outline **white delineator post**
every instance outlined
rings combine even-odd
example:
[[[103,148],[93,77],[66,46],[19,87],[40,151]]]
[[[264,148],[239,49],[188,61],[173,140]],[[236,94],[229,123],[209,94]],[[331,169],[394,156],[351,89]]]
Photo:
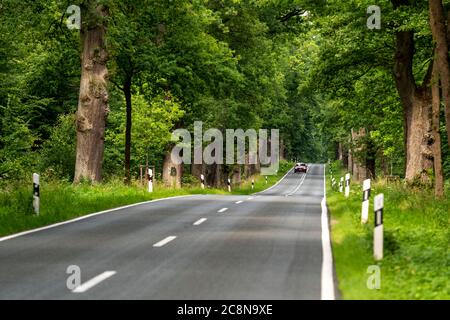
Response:
[[[369,201],[371,189],[371,181],[370,179],[366,179],[363,183],[363,196],[362,203],[361,222],[362,224],[366,224],[368,222],[369,212]]]
[[[201,181],[201,188],[204,189],[205,187],[205,179],[203,174],[202,173],[200,177]]]
[[[33,204],[34,212],[38,215],[39,215],[40,207],[40,189],[39,174],[35,173],[33,173]]]
[[[343,192],[343,187],[344,177],[342,177],[340,178],[339,187],[339,192],[343,193],[341,192]]]
[[[254,188],[254,179],[252,179],[252,186],[251,187],[253,191]]]
[[[268,182],[268,178],[269,177],[265,176],[265,183],[267,186]]]
[[[383,221],[384,199],[384,194],[380,194],[375,196],[374,203],[375,221],[374,236],[374,260],[383,260]]]
[[[231,179],[228,179],[227,182],[228,187],[228,191],[231,192]]]
[[[345,197],[349,197],[350,189],[350,175],[348,172],[345,177]]]
[[[153,171],[152,169],[148,169],[148,192],[153,192]]]

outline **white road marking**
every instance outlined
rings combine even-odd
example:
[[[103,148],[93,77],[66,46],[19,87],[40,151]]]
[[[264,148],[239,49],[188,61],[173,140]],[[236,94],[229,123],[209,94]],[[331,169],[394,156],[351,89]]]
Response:
[[[83,293],[85,292],[96,285],[110,277],[116,274],[116,271],[106,271],[101,274],[93,278],[81,285],[72,290],[73,293]]]
[[[245,202],[243,201],[239,201],[235,202],[235,204],[239,204]]]
[[[251,197],[247,198],[247,200],[253,200],[254,198],[255,197]]]
[[[267,189],[260,192],[254,194],[263,194],[263,193],[268,191],[275,187],[282,182],[282,181],[289,173],[293,171],[293,168],[291,168],[277,183]]]
[[[286,196],[290,196],[297,192],[298,190],[302,185],[306,178],[307,174],[305,173],[302,178],[299,184],[295,189],[295,190],[285,195]]]
[[[176,236],[170,236],[160,241],[153,245],[153,247],[161,247],[174,240],[175,238],[176,240]]]
[[[202,218],[197,221],[192,224],[196,226],[197,226],[201,224],[207,220],[207,218]]]
[[[228,208],[223,208],[219,210],[218,209],[218,213],[222,213],[228,210]]]
[[[323,259],[322,263],[321,284],[321,300],[335,300],[334,286],[333,271],[333,261],[331,249],[330,236],[328,218],[328,212],[326,202],[326,187],[325,168],[324,164],[324,197],[321,203],[322,211],[321,218],[322,240],[322,253]]]
[[[192,197],[199,196],[197,195],[185,195],[183,196],[177,196],[165,198],[158,199],[137,203],[116,208],[102,211],[86,215],[73,219],[38,228],[18,233],[7,236],[0,238],[0,242],[12,239],[29,234],[41,231],[72,223],[107,213],[118,211],[124,209],[133,207],[146,204],[179,198]]]

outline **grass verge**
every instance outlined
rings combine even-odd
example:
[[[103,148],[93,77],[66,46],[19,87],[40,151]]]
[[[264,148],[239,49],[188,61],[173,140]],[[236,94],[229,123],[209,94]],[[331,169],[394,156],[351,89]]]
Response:
[[[392,300],[415,299],[450,299],[450,222],[449,218],[450,208],[449,193],[443,200],[436,200],[431,192],[420,190],[409,190],[401,184],[388,184],[382,181],[372,184],[372,193],[370,203],[369,223],[365,226],[360,224],[362,190],[361,185],[352,183],[350,196],[347,200],[342,194],[331,188],[331,176],[327,174],[327,201],[331,215],[333,254],[342,299],[388,299]],[[385,197],[384,224],[384,259],[379,262],[373,260],[373,196],[383,192]],[[367,273],[370,265],[380,266],[381,276],[380,289],[369,289],[367,283],[372,273]]]
[[[164,188],[156,185],[154,193],[148,193],[144,188],[136,186],[125,186],[120,182],[116,181],[95,185],[82,184],[74,185],[68,182],[48,182],[41,180],[41,211],[39,216],[33,215],[32,202],[32,190],[31,186],[18,185],[14,187],[10,187],[10,191],[0,191],[0,237],[11,234],[44,226],[55,223],[64,221],[88,214],[140,202],[175,196],[197,194],[230,194],[224,189],[215,189],[209,188],[204,190],[199,187],[187,187],[179,189]],[[243,195],[259,192],[275,184],[287,171],[291,167],[289,163],[280,168],[278,175],[268,176],[267,185],[264,176],[254,176],[255,181],[254,190],[251,186],[251,181],[245,181],[240,186],[232,190],[231,194]]]

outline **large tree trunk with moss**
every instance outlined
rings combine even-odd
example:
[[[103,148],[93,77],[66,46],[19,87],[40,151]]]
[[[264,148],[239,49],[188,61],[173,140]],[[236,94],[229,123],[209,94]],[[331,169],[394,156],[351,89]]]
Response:
[[[439,76],[442,89],[442,95],[445,108],[445,120],[449,146],[450,146],[450,69],[449,54],[448,37],[446,23],[448,23],[445,17],[443,5],[441,0],[429,0],[429,7],[430,23],[431,29],[436,46],[436,59],[438,76]]]
[[[421,87],[417,87],[413,74],[414,38],[413,32],[409,31],[402,31],[397,33],[396,38],[397,38],[394,73],[397,89],[403,106],[404,122],[405,164],[405,179],[409,182],[429,183],[429,177],[427,173],[432,167],[432,162],[430,158],[428,123],[430,116],[429,112],[431,104],[431,94],[429,86],[431,78],[431,64]]]
[[[108,110],[108,98],[107,85],[108,71],[106,65],[108,58],[105,41],[106,25],[105,19],[108,14],[108,9],[104,6],[97,3],[98,2],[93,0],[88,2],[83,10],[85,19],[82,24],[81,31],[82,52],[81,59],[81,64],[82,68],[81,75],[79,99],[76,124],[77,134],[77,146],[75,172],[74,181],[78,182],[83,179],[98,182],[101,180],[101,173],[104,149],[104,141],[105,123]]]
[[[433,167],[432,156],[429,127],[431,99],[431,93],[429,88],[425,88],[416,91],[412,101],[411,107],[405,110],[406,114],[406,171],[405,176],[406,180],[410,182],[419,181],[426,184],[430,184],[430,171]]]

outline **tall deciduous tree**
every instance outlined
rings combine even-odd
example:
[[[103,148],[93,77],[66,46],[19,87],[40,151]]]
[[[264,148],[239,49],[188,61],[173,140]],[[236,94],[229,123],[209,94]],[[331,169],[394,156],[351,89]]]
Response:
[[[398,31],[396,35],[397,42],[396,47],[394,74],[398,92],[403,105],[404,115],[405,149],[406,156],[405,171],[405,179],[411,182],[420,176],[421,182],[428,182],[427,170],[432,168],[428,137],[429,109],[431,102],[431,93],[429,85],[431,80],[432,68],[431,64],[421,86],[417,85],[413,74],[414,44],[414,32],[410,31]]]
[[[445,108],[445,114],[446,128],[449,145],[450,147],[450,73],[449,52],[447,27],[446,26],[448,22],[445,17],[443,3],[442,5],[442,0],[429,0],[429,11],[431,31],[432,31],[434,41],[436,45],[436,58],[438,77],[439,75],[442,91],[442,96]]]

